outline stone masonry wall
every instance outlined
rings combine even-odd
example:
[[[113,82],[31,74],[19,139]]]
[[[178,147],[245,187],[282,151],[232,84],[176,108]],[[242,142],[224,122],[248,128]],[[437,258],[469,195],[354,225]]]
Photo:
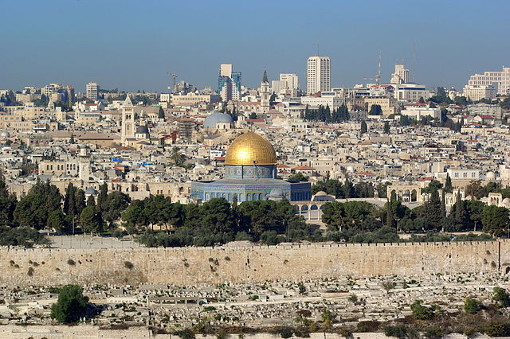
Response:
[[[286,280],[297,281],[309,279],[342,277],[351,276],[355,277],[385,275],[427,275],[439,273],[445,274],[463,272],[506,272],[510,267],[510,240],[487,242],[417,243],[377,244],[327,244],[264,246],[243,247],[169,248],[103,249],[39,249],[0,248],[0,285],[18,286],[41,285],[61,285],[69,283],[86,284],[173,284],[177,285],[252,282],[262,282],[266,280]]]

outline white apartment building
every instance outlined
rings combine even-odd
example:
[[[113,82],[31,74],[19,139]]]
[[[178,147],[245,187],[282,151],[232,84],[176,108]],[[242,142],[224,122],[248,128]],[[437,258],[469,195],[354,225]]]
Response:
[[[309,96],[305,96],[301,97],[301,104],[309,107],[314,109],[320,106],[326,107],[327,105],[332,110],[338,109],[341,105],[345,103],[345,98],[333,95],[326,95],[321,97]]]
[[[401,64],[396,64],[395,67],[394,73],[392,74],[390,82],[392,84],[404,84],[409,82],[409,70],[405,68],[405,66]]]
[[[41,94],[47,96],[45,97],[49,97],[54,93],[56,93],[60,91],[63,91],[64,88],[63,85],[59,84],[50,84],[41,88]]]
[[[86,98],[88,98],[90,100],[94,101],[98,99],[99,87],[100,86],[96,83],[94,82],[90,82],[86,84]]]
[[[425,100],[430,99],[431,95],[430,91],[423,85],[411,83],[405,84],[395,84],[395,89],[394,93],[395,97],[398,101],[418,101],[421,97]]]
[[[331,71],[330,66],[330,58],[325,56],[313,56],[308,58],[307,65],[307,93],[312,94],[325,91],[330,91],[331,86],[330,83],[330,75]]]
[[[452,180],[479,180],[480,176],[480,172],[478,169],[456,168],[450,168],[446,170],[448,174]]]
[[[271,86],[274,93],[287,95],[294,96],[296,95],[299,88],[299,80],[297,74],[280,74],[279,80],[273,80]]]
[[[497,95],[506,95],[510,94],[510,67],[503,67],[502,71],[498,72],[485,72],[482,74],[475,74],[470,77],[468,81],[468,86],[487,86],[491,85],[496,84],[497,88]]]
[[[405,115],[413,118],[419,121],[420,121],[422,117],[426,116],[430,116],[436,119],[440,118],[441,114],[440,108],[432,108],[420,106],[406,106],[405,109],[401,110],[401,115]]]
[[[463,96],[473,101],[478,101],[482,99],[492,99],[496,97],[497,93],[497,89],[492,85],[469,85],[469,84],[464,87],[463,92]]]

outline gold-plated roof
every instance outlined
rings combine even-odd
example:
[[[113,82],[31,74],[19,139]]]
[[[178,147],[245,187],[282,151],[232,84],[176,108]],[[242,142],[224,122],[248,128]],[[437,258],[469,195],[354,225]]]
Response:
[[[273,147],[270,142],[261,136],[253,132],[248,132],[237,137],[227,150],[225,162],[226,165],[276,165],[276,155]]]

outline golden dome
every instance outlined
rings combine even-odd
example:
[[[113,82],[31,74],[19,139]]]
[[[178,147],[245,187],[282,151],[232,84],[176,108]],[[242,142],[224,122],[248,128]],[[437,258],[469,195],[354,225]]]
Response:
[[[276,165],[276,155],[273,147],[270,142],[261,136],[253,132],[248,132],[237,137],[227,150],[225,162],[226,165]]]

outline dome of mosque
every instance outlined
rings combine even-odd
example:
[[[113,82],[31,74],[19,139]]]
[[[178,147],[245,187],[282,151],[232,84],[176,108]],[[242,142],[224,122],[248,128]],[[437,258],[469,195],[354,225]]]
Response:
[[[225,162],[226,165],[276,165],[276,154],[273,147],[270,142],[263,137],[253,132],[248,132],[237,137],[227,150]]]
[[[204,120],[204,128],[211,129],[216,129],[216,125],[219,123],[232,123],[233,119],[231,115],[219,112],[215,112],[211,114]]]

